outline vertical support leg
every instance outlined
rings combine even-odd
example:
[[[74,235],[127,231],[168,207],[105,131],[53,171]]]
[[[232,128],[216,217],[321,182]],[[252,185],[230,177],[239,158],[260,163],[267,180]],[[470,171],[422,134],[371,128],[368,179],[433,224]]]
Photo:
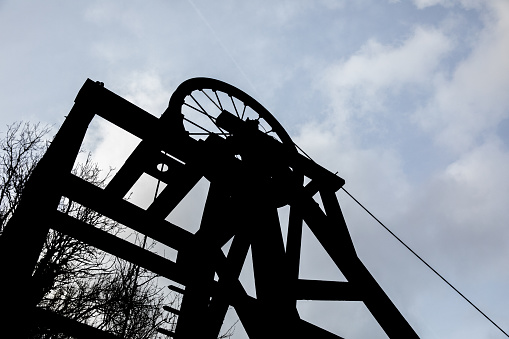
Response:
[[[302,215],[297,206],[291,206],[290,210],[288,226],[288,231],[286,249],[286,267],[289,283],[288,289],[293,297],[295,295],[296,281],[298,280],[300,268],[300,261],[302,238],[302,232],[303,222]],[[297,301],[295,299],[295,307]]]
[[[298,333],[295,333],[295,329],[292,325],[298,318],[295,300],[291,294],[291,279],[287,270],[286,258],[277,209],[269,206],[265,206],[259,203],[258,208],[250,215],[245,216],[251,220],[249,227],[252,241],[252,252],[257,300],[259,302],[266,313],[266,318],[277,319],[280,325],[272,327],[271,335],[275,337],[298,337]]]
[[[286,266],[289,282],[289,289],[292,296],[295,295],[295,282],[298,280],[300,268],[300,260],[302,240],[302,233],[303,221],[302,214],[299,210],[298,206],[290,205],[286,250]],[[300,179],[300,185],[304,181],[302,176]],[[296,306],[296,299],[295,304]]]
[[[231,230],[231,222],[226,214],[229,203],[229,198],[219,183],[211,183],[204,210],[200,227],[193,238],[192,246],[184,251],[179,252],[178,264],[186,267],[187,276],[186,291],[181,305],[180,314],[175,333],[180,338],[206,338],[209,331],[209,314],[208,310],[210,298],[213,293],[212,289],[217,258],[214,253],[221,248],[222,243],[227,241],[233,234]]]

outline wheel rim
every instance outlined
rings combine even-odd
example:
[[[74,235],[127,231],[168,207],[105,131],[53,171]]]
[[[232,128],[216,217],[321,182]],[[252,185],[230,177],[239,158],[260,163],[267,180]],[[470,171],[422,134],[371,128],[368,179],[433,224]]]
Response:
[[[242,120],[257,120],[259,124],[259,130],[291,148],[296,149],[288,134],[271,113],[256,100],[238,88],[221,81],[209,78],[192,78],[182,83],[175,91],[170,100],[169,107],[160,119],[176,119],[175,115],[182,114],[184,128],[193,139],[204,139],[212,133],[224,138],[231,134],[217,126],[215,120],[222,111],[226,110]]]

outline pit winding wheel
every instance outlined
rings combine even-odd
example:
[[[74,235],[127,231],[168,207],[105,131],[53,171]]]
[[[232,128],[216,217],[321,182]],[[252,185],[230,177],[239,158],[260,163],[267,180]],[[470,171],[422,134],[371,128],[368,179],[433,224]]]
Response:
[[[280,123],[258,102],[242,91],[221,81],[205,78],[195,78],[183,82],[172,95],[168,108],[158,119],[108,90],[100,83],[87,80],[77,97],[73,108],[30,180],[17,213],[6,226],[0,258],[6,258],[30,227],[38,227],[29,241],[30,248],[14,263],[4,259],[0,268],[18,275],[16,282],[2,281],[1,290],[13,291],[12,295],[23,295],[22,291],[30,288],[30,277],[49,228],[53,228],[168,278],[184,286],[182,302],[174,332],[162,331],[178,339],[195,338],[217,338],[229,305],[233,306],[250,338],[280,337],[341,338],[301,319],[296,306],[298,300],[330,300],[363,301],[390,338],[417,338],[416,334],[366,269],[357,256],[335,194],[344,184],[344,180],[322,167],[300,152]],[[104,190],[72,175],[71,170],[90,122],[97,114],[142,140]],[[66,197],[148,236],[178,251],[177,262],[172,262],[56,212],[61,197]],[[308,226],[348,281],[338,282],[299,279],[299,271],[303,221]],[[194,234],[165,219],[203,177],[210,183],[199,229]],[[148,208],[142,209],[123,199],[144,172],[167,185]],[[248,295],[238,279],[250,247],[252,254],[256,299]],[[72,331],[72,321],[66,322],[40,310],[37,317],[69,334],[89,336],[98,334],[93,330]],[[285,247],[278,212],[282,206],[290,206]],[[21,312],[31,304],[29,300],[11,300],[7,294],[2,301]],[[318,192],[322,201],[323,209],[312,199]],[[18,325],[14,316],[7,324],[14,329]],[[220,249],[231,240],[227,256]],[[47,198],[41,201],[40,192],[45,192]],[[39,220],[49,221],[41,226]],[[73,227],[61,227],[67,223]]]
[[[195,267],[192,278],[187,282],[175,337],[217,337],[228,305],[234,306],[249,336],[254,338],[265,337],[269,328],[272,335],[323,338],[339,337],[300,319],[296,307],[296,300],[363,300],[390,337],[417,337],[356,256],[335,193],[344,183],[343,179],[333,174],[300,153],[286,131],[264,107],[250,96],[235,87],[215,79],[195,78],[182,83],[172,96],[168,109],[161,117],[161,121],[181,121],[186,134],[211,146],[198,163],[182,154],[181,161],[194,163],[197,171],[210,181],[210,187],[199,231],[194,235],[193,244],[182,251],[177,262],[187,267]],[[299,265],[303,220],[307,224],[346,277],[348,282],[315,281],[299,279]],[[248,296],[238,280],[249,247],[251,247],[257,299]],[[277,209],[286,205],[290,207],[286,250],[284,243]],[[221,258],[220,248],[233,237],[227,258]],[[325,210],[321,209],[312,197],[319,191]],[[197,319],[204,325],[196,327]],[[310,180],[304,186],[304,176]],[[220,277],[214,282],[214,272]]]

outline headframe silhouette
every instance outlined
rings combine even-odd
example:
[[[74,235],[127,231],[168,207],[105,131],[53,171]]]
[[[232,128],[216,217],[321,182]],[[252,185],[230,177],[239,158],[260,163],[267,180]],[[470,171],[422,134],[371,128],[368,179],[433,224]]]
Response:
[[[180,310],[170,310],[179,314],[175,332],[161,329],[162,333],[178,339],[195,338],[217,338],[229,305],[233,306],[250,338],[275,337],[342,338],[300,318],[297,308],[297,300],[362,301],[390,338],[419,338],[370,274],[357,256],[335,193],[344,185],[344,180],[303,155],[277,120],[257,101],[234,86],[210,78],[193,78],[182,83],[172,95],[167,110],[157,118],[105,88],[102,83],[87,80],[76,97],[74,106],[28,182],[19,207],[5,229],[0,246],[2,272],[8,272],[11,279],[1,279],[2,308],[10,310],[4,318],[3,333],[22,332],[27,323],[18,316],[24,313],[48,326],[78,338],[91,336],[111,338],[109,334],[36,307],[24,291],[30,290],[33,271],[50,227],[123,259],[146,268],[185,287],[173,289],[183,294]],[[89,125],[96,114],[142,140],[103,190],[70,173]],[[58,203],[64,196],[178,251],[177,261],[173,262],[57,211]],[[348,281],[340,282],[300,279],[299,272],[303,221],[307,224],[325,250]],[[165,220],[202,177],[210,182],[199,230],[194,233]],[[149,207],[144,210],[123,199],[144,172],[167,185]],[[250,247],[252,253],[256,298],[248,295],[238,279]],[[289,206],[288,230],[285,248],[277,208]],[[231,246],[226,256],[221,249],[231,239]],[[320,194],[323,209],[312,198]]]

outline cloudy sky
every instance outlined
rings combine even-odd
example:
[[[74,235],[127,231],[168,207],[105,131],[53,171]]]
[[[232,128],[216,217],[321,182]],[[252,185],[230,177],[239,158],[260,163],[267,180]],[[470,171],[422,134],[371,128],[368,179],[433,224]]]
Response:
[[[158,117],[164,110],[171,94],[181,81],[198,76],[217,78],[245,90],[272,112],[294,139],[312,158],[346,180],[346,188],[399,236],[505,330],[509,332],[509,226],[509,46],[509,2],[505,0],[416,0],[412,1],[344,0],[243,1],[217,0],[42,2],[0,0],[0,128],[21,119],[59,127],[72,105],[77,92],[87,78],[104,82],[106,87]],[[504,334],[473,309],[340,191],[338,196],[360,258],[421,338],[505,338]],[[346,338],[382,338],[386,337],[361,303],[302,302],[299,307],[302,317]],[[308,230],[303,250],[302,275],[307,278],[340,279],[341,275],[324,257]],[[105,163],[108,142],[119,143],[120,139],[111,128],[96,124],[88,147]],[[246,338],[240,327],[234,338]]]

